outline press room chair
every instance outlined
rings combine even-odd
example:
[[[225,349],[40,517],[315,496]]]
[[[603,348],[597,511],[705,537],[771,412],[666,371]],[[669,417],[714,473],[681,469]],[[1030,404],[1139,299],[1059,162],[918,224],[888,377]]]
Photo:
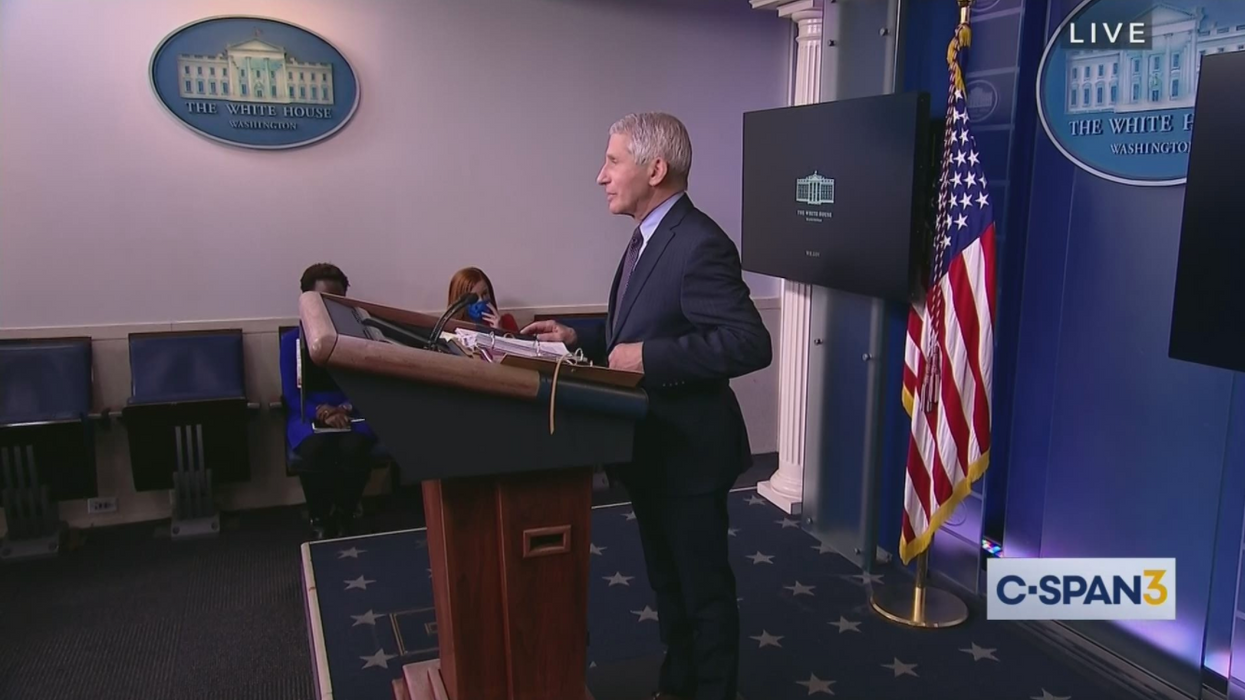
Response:
[[[58,501],[91,498],[97,495],[94,423],[107,424],[108,413],[92,414],[92,351],[90,338],[0,340],[0,502],[5,510],[8,531],[0,547],[0,560],[9,561],[58,554],[64,529],[59,517]]]
[[[287,476],[295,476],[301,457],[291,448],[285,429],[285,422],[293,409],[287,403],[283,394],[280,400],[269,402],[269,410],[282,416],[283,420],[281,428],[285,450]],[[373,469],[389,467],[394,464],[392,457],[382,444],[378,440],[372,449]],[[287,334],[299,331],[299,326],[280,326],[278,330],[278,366],[280,362],[280,355],[281,339],[285,338]],[[336,387],[336,385],[326,372],[317,372],[315,381],[321,384]],[[302,366],[306,372],[310,362],[305,346],[301,346],[302,352]]]
[[[246,399],[242,331],[232,329],[211,331],[136,333],[129,336],[131,395],[122,413],[130,447],[132,472],[136,491],[173,489],[172,538],[216,535],[221,522],[214,501],[215,486],[250,479],[248,420],[258,414],[259,405]]]

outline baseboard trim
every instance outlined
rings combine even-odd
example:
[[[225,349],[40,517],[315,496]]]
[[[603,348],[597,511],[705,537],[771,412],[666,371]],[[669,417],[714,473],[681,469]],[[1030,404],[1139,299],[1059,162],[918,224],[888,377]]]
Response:
[[[1020,621],[1015,623],[1019,630],[1053,650],[1069,665],[1074,667],[1131,697],[1140,700],[1198,700],[1061,623],[1056,621]],[[1209,688],[1204,688],[1200,697],[1209,699],[1217,696],[1223,700],[1223,695]]]
[[[211,330],[223,328],[238,328],[248,333],[276,332],[279,327],[297,325],[297,316],[275,316],[271,317],[253,317],[230,319],[217,319],[149,321],[74,324],[19,327],[0,327],[0,339],[18,339],[30,337],[45,337],[54,338],[76,336],[90,337],[94,340],[107,340],[126,339],[130,333],[202,330]],[[584,313],[606,313],[607,305],[603,303],[584,304],[505,307],[505,311],[511,314],[518,320],[530,320],[535,314]],[[753,301],[758,310],[772,310],[781,308],[781,297],[753,297]],[[432,315],[440,315],[441,309],[421,312]]]

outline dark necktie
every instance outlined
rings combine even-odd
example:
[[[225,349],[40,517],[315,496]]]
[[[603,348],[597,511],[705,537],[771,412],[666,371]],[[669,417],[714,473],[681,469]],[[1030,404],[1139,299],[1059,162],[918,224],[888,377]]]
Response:
[[[626,251],[623,268],[619,281],[614,310],[616,320],[620,313],[629,280],[638,259],[644,239],[638,226],[633,233]]]

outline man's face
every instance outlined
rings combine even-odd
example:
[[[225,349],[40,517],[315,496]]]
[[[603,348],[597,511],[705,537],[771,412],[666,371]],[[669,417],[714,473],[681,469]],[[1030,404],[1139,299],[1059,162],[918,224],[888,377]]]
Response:
[[[642,166],[636,163],[629,151],[630,137],[624,134],[615,134],[610,136],[603,167],[598,175],[597,182],[604,187],[609,210],[612,214],[635,216],[640,202],[646,198],[653,188],[651,182],[655,176],[653,164]]]

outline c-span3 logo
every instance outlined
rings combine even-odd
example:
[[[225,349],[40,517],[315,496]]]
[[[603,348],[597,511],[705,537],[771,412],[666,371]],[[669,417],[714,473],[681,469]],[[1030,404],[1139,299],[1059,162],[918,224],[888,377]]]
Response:
[[[1081,559],[1021,559],[997,558],[988,561],[987,618],[1015,620],[1174,620],[1176,613],[1176,559],[1085,558]]]
[[[279,20],[245,16],[226,16],[201,20],[182,27],[165,38],[153,53],[148,74],[159,101],[181,122],[208,138],[240,146],[263,149],[291,148],[323,140],[343,127],[353,114],[360,98],[357,77],[344,56],[324,39],[310,31]]]
[[[1041,124],[1056,147],[1077,166],[1102,178],[1125,184],[1154,186],[1183,184],[1186,178],[1193,117],[1201,60],[1205,55],[1245,49],[1245,1],[1226,0],[1085,0],[1064,20],[1046,46],[1039,69],[1037,99]]]

